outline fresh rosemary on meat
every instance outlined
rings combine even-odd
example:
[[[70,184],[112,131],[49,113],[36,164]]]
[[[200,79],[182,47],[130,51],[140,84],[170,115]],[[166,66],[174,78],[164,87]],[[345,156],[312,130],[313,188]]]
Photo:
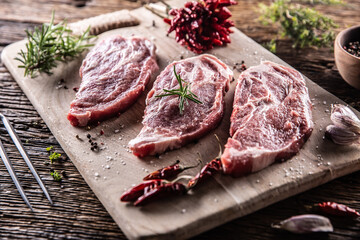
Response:
[[[95,36],[89,35],[90,26],[81,36],[70,35],[72,31],[66,26],[66,21],[61,22],[58,24],[54,25],[54,13],[53,11],[50,23],[45,23],[39,28],[37,27],[32,31],[25,30],[27,36],[26,51],[20,50],[20,51],[15,59],[23,63],[17,67],[25,69],[24,76],[29,76],[32,78],[36,77],[38,73],[44,72],[50,75],[52,74],[51,69],[57,66],[57,61],[65,61],[72,60],[89,47],[93,45],[86,42]]]
[[[179,84],[179,88],[177,89],[170,89],[172,90],[166,89],[162,90],[166,93],[159,95],[155,96],[158,97],[163,97],[167,96],[178,95],[179,101],[179,110],[181,115],[182,115],[184,111],[184,107],[185,103],[188,104],[188,100],[190,100],[198,104],[203,104],[198,98],[198,96],[193,93],[190,88],[190,84],[185,81],[176,73],[176,69],[174,64],[174,74]]]

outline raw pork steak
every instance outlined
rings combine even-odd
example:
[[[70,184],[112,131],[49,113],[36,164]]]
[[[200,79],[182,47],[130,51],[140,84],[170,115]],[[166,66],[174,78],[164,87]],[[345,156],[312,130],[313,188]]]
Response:
[[[263,62],[262,64],[248,69],[241,74],[236,88],[231,119],[230,138],[225,146],[225,150],[221,158],[223,168],[225,173],[236,177],[263,169],[277,160],[282,161],[296,154],[311,134],[313,126],[311,110],[312,108],[307,89],[305,85],[305,81],[301,74],[295,70],[272,62]]]
[[[199,138],[218,125],[223,115],[224,109],[224,96],[229,88],[229,84],[233,74],[229,67],[212,55],[205,54],[176,62],[171,63],[163,70],[154,83],[153,87],[147,96],[145,113],[143,121],[143,128],[137,137],[129,142],[129,146],[135,155],[141,157],[161,153],[168,149],[176,149],[195,139]],[[191,85],[191,91],[196,95],[203,104],[199,104],[189,100],[185,106],[182,116],[179,111],[179,101],[178,96],[155,97],[164,93],[162,89],[179,89],[179,84],[174,74],[173,65],[175,65],[177,74],[186,82]]]
[[[106,39],[100,42],[89,52],[84,60],[80,69],[81,84],[75,98],[70,105],[70,111],[68,115],[68,119],[73,126],[85,126],[90,122],[94,122],[106,119],[119,113],[125,110],[136,101],[139,96],[144,90],[146,85],[154,72],[158,70],[155,53],[156,46],[149,40],[142,38],[131,38],[127,39],[120,36],[114,36]]]

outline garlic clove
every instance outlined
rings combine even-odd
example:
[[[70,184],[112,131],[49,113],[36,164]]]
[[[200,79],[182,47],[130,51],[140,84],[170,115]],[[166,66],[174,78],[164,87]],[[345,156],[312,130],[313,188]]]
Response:
[[[360,120],[350,108],[344,105],[340,104],[334,104],[333,106],[332,104],[331,118],[332,122],[337,126],[353,132],[359,134],[360,134]]]
[[[349,130],[342,127],[337,126],[333,125],[329,125],[326,129],[325,135],[331,139],[335,144],[344,145],[350,145],[356,143],[360,143],[360,134],[357,134]]]
[[[322,232],[333,232],[333,227],[329,219],[325,217],[319,215],[311,214],[304,214],[306,215],[302,215],[294,216],[290,218],[280,222],[279,224],[272,224],[272,228],[277,228],[289,231],[293,233],[301,234],[305,233]]]

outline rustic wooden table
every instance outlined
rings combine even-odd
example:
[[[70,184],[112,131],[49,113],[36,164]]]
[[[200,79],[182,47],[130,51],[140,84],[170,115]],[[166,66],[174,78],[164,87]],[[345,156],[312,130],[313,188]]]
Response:
[[[18,153],[9,138],[4,128],[0,126],[0,138],[13,162],[14,167],[24,188],[37,211],[35,215],[30,211],[22,200],[4,166],[0,163],[0,239],[8,238],[61,239],[65,238],[78,239],[122,239],[126,238],[95,196],[71,162],[65,158],[60,163],[56,163],[56,168],[64,171],[66,176],[61,183],[55,182],[49,174],[51,166],[46,165],[48,154],[44,148],[53,145],[58,152],[63,153],[58,143],[33,107],[2,63],[0,63],[0,112],[6,115],[14,125],[31,157],[35,166],[49,190],[56,205],[50,206]],[[230,222],[196,237],[196,239],[349,239],[360,238],[360,220],[347,220],[331,217],[335,229],[334,233],[309,236],[299,236],[277,231],[270,228],[270,224],[294,215],[306,213],[304,206],[321,201],[334,201],[344,203],[360,211],[360,173],[358,172],[338,179],[319,187],[275,204],[250,215]],[[56,20],[66,19],[70,22],[125,8],[133,9],[141,6],[141,1],[131,0],[126,1],[106,0],[63,0],[37,1],[15,0],[1,2],[0,15],[0,52],[6,45],[25,38],[24,29],[31,28],[49,20],[52,10],[56,9]],[[360,91],[349,86],[342,79],[335,66],[332,49],[328,48],[316,50],[310,48],[300,50],[292,49],[290,41],[281,40],[277,49],[277,55],[321,86],[360,111]],[[232,7],[236,27],[261,44],[268,41],[278,32],[275,28],[262,26],[256,19],[257,0],[238,0],[239,5]],[[348,0],[349,6],[315,7],[333,17],[341,29],[360,23],[360,2],[356,0]]]

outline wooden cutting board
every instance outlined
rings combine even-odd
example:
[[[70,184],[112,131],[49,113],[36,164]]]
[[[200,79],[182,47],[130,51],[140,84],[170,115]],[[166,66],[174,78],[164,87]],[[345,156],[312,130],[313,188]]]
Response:
[[[336,145],[324,138],[324,129],[330,123],[330,104],[343,102],[308,79],[307,84],[313,104],[313,118],[315,125],[313,134],[298,154],[287,162],[275,164],[257,173],[237,179],[226,176],[216,176],[186,196],[166,199],[139,208],[120,202],[119,198],[123,192],[134,184],[138,184],[147,173],[172,163],[179,158],[185,166],[197,163],[198,152],[202,157],[203,161],[208,162],[218,154],[218,146],[213,133],[217,133],[223,146],[229,136],[229,123],[233,95],[236,81],[232,82],[230,91],[226,94],[226,110],[225,115],[219,127],[195,143],[190,144],[178,150],[168,152],[158,157],[139,159],[132,155],[126,146],[129,140],[135,137],[140,131],[146,93],[151,87],[151,82],[142,97],[127,111],[120,116],[106,121],[90,129],[72,127],[66,118],[70,103],[76,95],[72,88],[80,86],[78,71],[82,58],[66,64],[60,64],[51,76],[43,74],[34,79],[26,78],[22,69],[17,68],[19,63],[13,59],[18,51],[24,48],[25,40],[7,46],[2,52],[2,60],[46,123],[69,157],[113,218],[128,237],[132,239],[145,238],[181,239],[190,237],[234,219],[250,213],[286,198],[360,169],[360,150],[354,146],[344,147]],[[161,19],[145,9],[141,8],[130,13],[142,21],[140,25],[106,32],[99,36],[99,40],[115,34],[126,36],[133,35],[147,37],[155,42],[157,49],[158,62],[162,71],[169,62],[194,55],[176,43],[173,35],[166,36],[167,25],[163,23]],[[225,47],[217,48],[209,52],[222,60],[231,67],[244,60],[248,67],[259,64],[263,60],[269,60],[283,64],[287,64],[239,31],[238,29],[231,35],[232,43]],[[103,150],[98,153],[92,152],[86,138],[88,133],[96,137]],[[59,86],[58,81],[64,78],[67,89]],[[193,176],[199,169],[191,169],[186,173]],[[172,6],[178,6],[183,1],[176,1]],[[240,74],[234,69],[235,79]],[[104,135],[99,134],[103,128]],[[85,141],[77,139],[77,135]]]

